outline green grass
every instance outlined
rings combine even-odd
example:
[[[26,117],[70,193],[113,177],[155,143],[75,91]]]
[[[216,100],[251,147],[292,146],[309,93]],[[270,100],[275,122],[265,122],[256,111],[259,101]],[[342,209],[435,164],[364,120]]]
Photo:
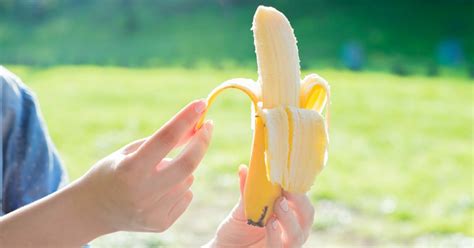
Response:
[[[424,234],[460,234],[474,237],[473,164],[473,83],[466,78],[450,78],[400,77],[379,73],[358,73],[321,69],[319,73],[331,83],[332,95],[329,165],[318,178],[311,195],[315,202],[325,199],[344,204],[356,217],[349,228],[357,235],[378,240],[393,240],[404,243]],[[224,80],[235,77],[257,77],[254,71],[236,68],[227,70],[203,69],[129,69],[112,67],[72,66],[38,69],[13,65],[13,69],[37,94],[50,132],[73,179],[78,178],[97,160],[131,141],[152,133],[189,101],[206,96],[210,90]],[[198,172],[199,186],[220,184],[218,178],[233,178],[239,164],[248,162],[251,137],[249,113],[250,105],[244,94],[229,91],[219,98],[209,115],[215,121],[216,127],[211,147]],[[320,222],[323,216],[316,219],[315,228],[326,229],[333,225]],[[233,181],[224,190],[238,191]]]

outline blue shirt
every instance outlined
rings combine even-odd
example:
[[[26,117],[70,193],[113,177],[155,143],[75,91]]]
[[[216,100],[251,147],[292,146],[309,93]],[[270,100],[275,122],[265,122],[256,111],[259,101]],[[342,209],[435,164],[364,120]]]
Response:
[[[0,169],[0,216],[8,213],[18,208],[41,198],[55,191],[67,182],[67,176],[54,146],[48,134],[34,95],[16,76],[5,68],[0,65],[0,114],[1,118],[0,125],[1,130]]]

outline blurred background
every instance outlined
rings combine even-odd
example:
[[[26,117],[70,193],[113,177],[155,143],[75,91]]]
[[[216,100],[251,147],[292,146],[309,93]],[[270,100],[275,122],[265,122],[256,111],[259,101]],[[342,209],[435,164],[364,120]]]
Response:
[[[245,0],[200,0],[196,1],[182,0],[171,1],[133,0],[106,0],[102,1],[54,0],[1,0],[0,5],[0,32],[1,58],[3,63],[23,64],[41,66],[60,64],[89,64],[138,67],[165,66],[179,66],[194,68],[204,64],[219,68],[234,65],[254,68],[254,51],[250,29],[253,12],[259,4],[271,5],[284,11],[294,27],[302,54],[301,62],[302,68],[325,67],[380,70],[387,70],[399,74],[419,73],[437,76],[442,66],[463,68],[465,74],[472,74],[474,46],[473,2],[468,0],[442,1],[371,1],[367,0],[345,1],[310,0],[302,1],[266,1],[260,2]]]
[[[408,1],[328,0],[298,1],[192,0],[105,0],[101,1],[83,0],[0,0],[0,63],[16,73],[36,92],[51,135],[73,180],[85,173],[95,161],[127,143],[152,133],[189,101],[204,97],[223,80],[236,77],[257,78],[253,38],[250,29],[254,11],[259,4],[274,6],[288,16],[297,36],[303,75],[316,72],[330,81],[332,92],[332,121],[329,165],[317,179],[310,195],[317,210],[313,233],[306,247],[369,246],[474,247],[473,123],[474,115],[474,1],[460,0]],[[98,247],[196,247],[211,239],[218,224],[238,200],[237,166],[248,163],[251,139],[249,101],[241,93],[227,92],[220,98],[208,117],[214,119],[216,126],[211,148],[197,172],[194,188],[195,198],[188,212],[168,231],[162,234],[117,233],[97,239],[92,243]]]

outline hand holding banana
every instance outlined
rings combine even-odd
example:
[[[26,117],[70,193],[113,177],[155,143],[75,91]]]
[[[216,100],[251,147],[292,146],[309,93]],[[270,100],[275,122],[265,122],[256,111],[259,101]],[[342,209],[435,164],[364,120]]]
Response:
[[[264,228],[248,225],[244,212],[243,203],[243,193],[245,190],[245,183],[248,171],[244,165],[239,168],[239,177],[241,197],[238,204],[234,207],[232,211],[220,225],[215,236],[205,247],[269,247],[273,248],[280,247],[300,247],[305,243],[309,236],[314,217],[314,209],[308,197],[304,194],[284,192],[282,197],[275,201],[274,205],[275,213],[275,217],[270,218],[268,223]]]
[[[244,194],[244,206],[247,223],[254,226],[263,227],[274,211],[274,201],[282,195],[282,190],[292,193],[306,193],[312,185],[316,176],[323,168],[327,160],[329,103],[329,85],[324,79],[315,74],[310,74],[300,81],[300,71],[298,51],[294,34],[289,22],[285,16],[274,8],[260,6],[256,11],[253,22],[254,41],[256,50],[259,78],[257,83],[250,79],[233,79],[223,83],[211,92],[207,99],[208,109],[218,94],[228,88],[235,88],[241,90],[249,96],[253,104],[254,115],[252,117],[254,127],[251,156]],[[204,121],[206,111],[197,126]],[[325,117],[321,115],[326,106]]]

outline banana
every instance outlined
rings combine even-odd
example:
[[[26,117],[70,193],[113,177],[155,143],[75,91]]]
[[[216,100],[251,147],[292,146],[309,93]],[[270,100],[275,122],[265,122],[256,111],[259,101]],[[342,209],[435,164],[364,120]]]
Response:
[[[252,101],[253,117],[253,134],[251,156],[244,194],[245,213],[248,224],[263,227],[273,212],[273,206],[276,199],[281,196],[283,190],[290,192],[306,193],[311,187],[316,176],[326,164],[328,155],[329,98],[330,94],[329,83],[317,74],[310,74],[301,81],[300,76],[299,55],[293,30],[287,18],[279,11],[271,7],[259,6],[254,16],[252,28],[254,35],[259,78],[256,82],[251,79],[238,78],[226,81],[213,90],[207,98],[207,110],[212,104],[216,98],[223,90],[231,88],[238,89],[245,93]],[[197,125],[197,129],[201,126],[207,113],[206,109]],[[325,111],[325,118],[321,115]]]

